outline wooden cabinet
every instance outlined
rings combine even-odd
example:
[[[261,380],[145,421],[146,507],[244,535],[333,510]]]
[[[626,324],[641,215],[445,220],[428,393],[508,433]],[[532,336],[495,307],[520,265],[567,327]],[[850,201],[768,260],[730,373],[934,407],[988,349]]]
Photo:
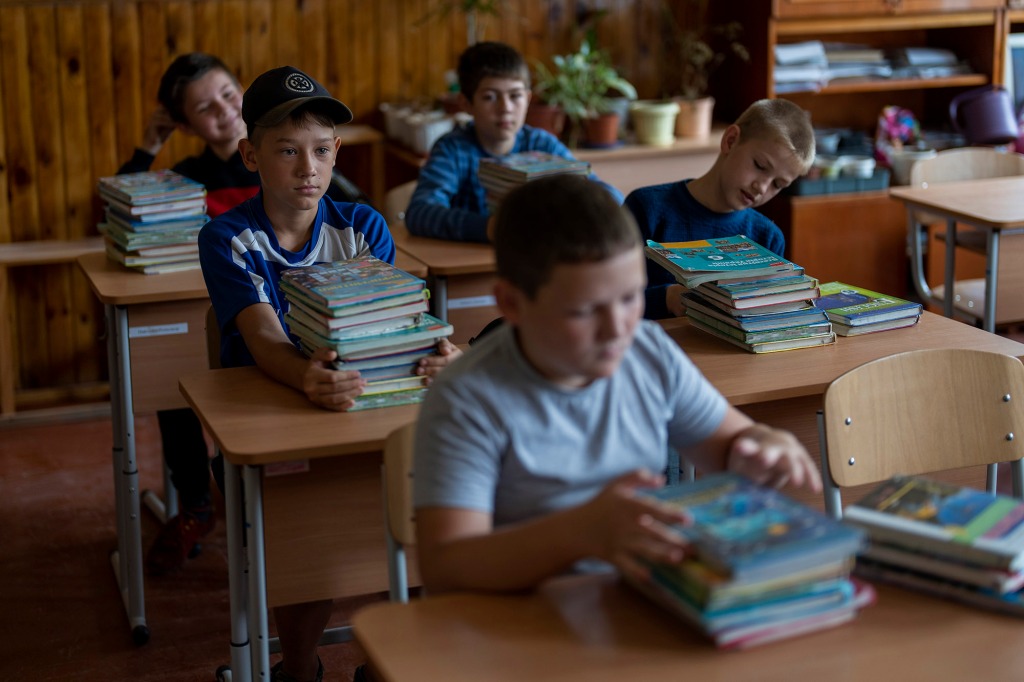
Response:
[[[892,104],[911,110],[926,129],[948,128],[948,102],[957,94],[976,87],[1002,82],[1007,29],[1011,25],[1004,0],[767,0],[763,2],[714,2],[712,22],[739,21],[744,25],[743,41],[752,55],[749,63],[732,62],[716,73],[712,88],[716,101],[716,116],[731,121],[752,102],[763,97],[786,97],[810,112],[815,126],[850,128],[873,135],[881,109]],[[901,207],[882,192],[843,195],[779,197],[767,211],[788,236],[789,256],[817,278],[846,280],[878,291],[908,295],[905,220]],[[810,40],[859,44],[880,48],[929,47],[950,49],[970,65],[970,73],[936,78],[845,79],[831,82],[815,91],[776,94],[773,74],[775,45]]]

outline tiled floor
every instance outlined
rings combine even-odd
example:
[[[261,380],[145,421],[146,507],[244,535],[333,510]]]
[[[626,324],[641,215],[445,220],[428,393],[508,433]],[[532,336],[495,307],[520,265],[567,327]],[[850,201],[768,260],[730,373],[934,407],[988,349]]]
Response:
[[[77,680],[155,682],[213,681],[218,666],[228,663],[229,621],[226,551],[223,518],[205,544],[204,551],[176,576],[145,579],[146,612],[152,640],[142,647],[133,646],[108,556],[116,544],[110,446],[112,429],[108,418],[86,421],[28,426],[0,426],[0,601],[7,617],[0,618],[0,680],[38,682]],[[155,417],[137,419],[137,455],[144,488],[160,489],[159,439]],[[354,642],[320,648],[328,681],[349,681],[355,667],[366,659]],[[143,510],[143,545],[147,548],[159,528],[154,516]],[[363,600],[339,604],[331,624],[342,623]]]

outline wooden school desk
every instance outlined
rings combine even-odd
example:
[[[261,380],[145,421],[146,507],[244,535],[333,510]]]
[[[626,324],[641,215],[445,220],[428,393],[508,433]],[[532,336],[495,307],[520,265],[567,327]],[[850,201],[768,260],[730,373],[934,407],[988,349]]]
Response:
[[[514,596],[459,594],[416,599],[407,604],[375,604],[357,612],[353,619],[355,634],[380,677],[387,682],[442,680],[446,682],[506,681],[621,682],[625,680],[780,681],[828,680],[834,682],[876,680],[985,680],[991,682],[1019,680],[1024,669],[1024,624],[1021,620],[886,586],[877,586],[877,602],[859,612],[852,622],[822,632],[741,651],[718,651],[695,630],[610,575],[569,577],[552,580],[534,593]]]
[[[836,344],[822,347],[764,354],[748,353],[693,327],[684,319],[663,322],[670,335],[676,340],[703,373],[731,403],[756,420],[792,431],[807,448],[815,462],[820,461],[816,414],[822,406],[823,394],[831,382],[845,372],[871,360],[915,349],[942,348],[970,348],[1000,353],[1024,359],[1024,345],[943,316],[925,312],[916,326],[852,337],[838,337]],[[980,466],[940,474],[936,476],[963,485],[986,486],[986,468]],[[787,492],[803,502],[823,510],[822,495],[788,488]],[[870,486],[843,489],[844,499],[858,499]]]
[[[450,322],[455,328],[452,343],[463,344],[479,333],[485,325],[499,316],[493,297],[496,267],[493,247],[489,244],[443,240],[416,236],[409,233],[403,222],[393,219],[389,226],[398,250],[425,264],[429,272],[432,308],[436,316]]]
[[[108,260],[104,252],[79,256],[78,263],[105,310],[111,402],[118,547],[112,561],[136,644],[147,642],[149,634],[145,616],[142,564],[139,479],[135,448],[134,413],[188,407],[177,389],[178,374],[207,366],[205,316],[210,304],[200,270],[146,276]],[[165,510],[155,497],[147,496],[147,502],[166,517],[176,515],[176,500],[173,489],[165,489]]]
[[[380,476],[380,451],[389,432],[416,419],[418,405],[342,413],[316,408],[302,393],[274,381],[254,367],[198,372],[181,377],[179,387],[224,455],[232,634],[232,680],[269,679],[267,607],[388,590]]]
[[[958,222],[983,230],[986,235],[985,299],[981,317],[986,331],[994,331],[996,319],[997,275],[999,268],[1000,238],[1004,235],[1024,233],[1024,176],[1013,176],[936,184],[932,187],[899,187],[890,189],[890,196],[904,202],[908,215],[908,228],[915,278],[920,279],[917,270],[921,264],[920,246],[912,216],[913,211],[917,210],[942,216],[947,220],[946,248],[944,276],[944,313],[948,318],[953,316],[956,241],[956,226]]]

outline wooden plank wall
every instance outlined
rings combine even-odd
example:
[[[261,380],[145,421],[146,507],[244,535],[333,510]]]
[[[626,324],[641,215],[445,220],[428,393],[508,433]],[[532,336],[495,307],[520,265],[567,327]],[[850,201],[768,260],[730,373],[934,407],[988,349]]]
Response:
[[[163,69],[177,54],[198,49],[219,55],[245,84],[262,71],[289,63],[307,71],[352,108],[358,121],[377,124],[377,107],[381,102],[434,96],[444,91],[444,74],[467,43],[465,20],[458,12],[421,21],[439,0],[0,0],[0,187],[0,243],[95,235],[100,206],[94,190],[98,177],[114,173],[141,139]],[[38,389],[58,399],[72,386],[105,381],[106,364],[102,338],[102,312],[81,275],[70,265],[15,270],[12,289],[18,334],[17,385],[22,391]],[[515,44],[532,62],[574,49],[579,40],[578,17],[589,10],[607,10],[607,15],[599,24],[599,39],[644,96],[654,96],[659,88],[661,60],[650,37],[657,36],[658,0],[506,0],[502,18],[487,23],[485,37]],[[167,166],[200,148],[196,140],[175,134],[158,156],[155,167]]]

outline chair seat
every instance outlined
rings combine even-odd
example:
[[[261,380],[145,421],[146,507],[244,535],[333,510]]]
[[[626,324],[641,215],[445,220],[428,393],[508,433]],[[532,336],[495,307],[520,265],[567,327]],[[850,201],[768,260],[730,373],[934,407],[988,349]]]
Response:
[[[981,278],[972,279],[958,280],[954,283],[954,314],[959,317],[965,318],[972,323],[979,323],[983,316],[985,292],[985,280]],[[1012,310],[1012,315],[997,315],[996,325],[1016,324],[1024,321],[1024,310]],[[945,299],[944,285],[939,285],[931,289],[933,296],[939,306]]]

